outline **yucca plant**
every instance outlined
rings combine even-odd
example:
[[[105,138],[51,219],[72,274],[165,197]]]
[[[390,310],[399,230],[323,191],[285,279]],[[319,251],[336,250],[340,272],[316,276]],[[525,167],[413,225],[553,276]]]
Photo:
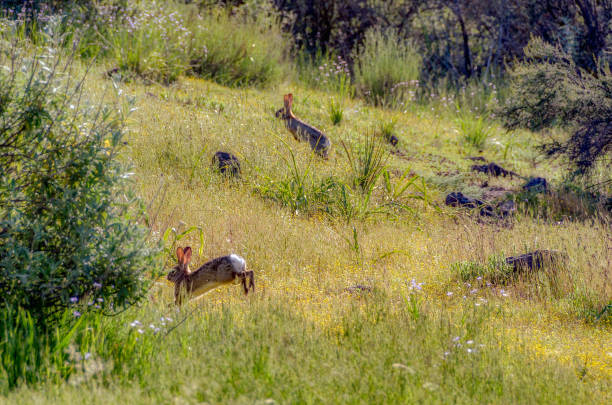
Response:
[[[343,115],[343,109],[341,104],[335,100],[332,99],[329,109],[330,119],[332,121],[333,125],[337,125],[342,121]]]
[[[389,155],[385,147],[380,138],[373,133],[369,133],[364,138],[364,143],[360,145],[354,150],[348,147],[343,140],[341,143],[347,155],[353,178],[352,181],[354,186],[359,188],[364,192],[371,192],[376,182],[383,172],[385,168]]]

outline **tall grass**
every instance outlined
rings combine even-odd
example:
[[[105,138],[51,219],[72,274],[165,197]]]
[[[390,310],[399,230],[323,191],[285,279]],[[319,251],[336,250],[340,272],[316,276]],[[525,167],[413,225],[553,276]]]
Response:
[[[109,72],[126,80],[143,79],[147,82],[172,83],[182,74],[190,73],[227,85],[236,86],[265,85],[276,81],[286,70],[285,56],[289,47],[274,17],[266,18],[249,15],[247,10],[237,9],[230,15],[228,10],[220,7],[202,6],[175,1],[161,1],[142,0],[128,3],[96,3],[86,19],[78,7],[68,8],[63,30],[71,33],[71,37],[78,39],[80,53],[85,56],[97,55],[100,59],[107,59],[114,69]]]
[[[315,56],[305,53],[298,53],[295,58],[295,63],[297,68],[299,80],[306,85],[336,94],[341,98],[352,97],[354,94],[354,88],[351,79],[349,64],[340,56],[318,52]]]
[[[167,402],[177,397],[213,402],[272,400],[285,403],[308,402],[362,402],[391,403],[424,401],[438,403],[502,402],[510,397],[519,402],[537,403],[548,402],[561,403],[592,402],[593,388],[581,382],[575,373],[551,361],[535,361],[526,353],[510,353],[511,339],[499,333],[490,322],[491,317],[504,316],[493,305],[476,307],[477,300],[471,298],[453,313],[433,308],[418,282],[413,281],[410,288],[390,307],[385,292],[377,291],[355,299],[346,293],[345,299],[349,301],[333,320],[327,321],[321,312],[307,317],[292,306],[296,297],[291,293],[286,301],[271,302],[267,299],[223,304],[207,303],[175,313],[162,332],[149,327],[149,320],[137,318],[146,313],[161,313],[155,303],[122,315],[120,320],[92,324],[89,334],[84,336],[69,361],[77,370],[71,380],[75,390],[68,385],[52,388],[51,392],[43,392],[44,402],[52,402],[59,391],[67,402],[86,400],[92,391],[108,400]],[[105,378],[114,369],[122,370],[125,384],[105,386]],[[17,392],[9,397],[9,401],[22,402],[27,391]],[[130,375],[130,371],[148,370],[139,376]],[[463,319],[459,324],[452,321],[456,317]]]
[[[410,100],[414,97],[414,92],[417,86],[421,67],[421,57],[415,48],[409,43],[402,40],[394,31],[390,30],[383,32],[379,30],[370,30],[366,34],[363,46],[355,52],[354,57],[355,63],[354,68],[355,74],[354,79],[355,85],[362,96],[375,105],[392,106],[397,106]]]
[[[125,75],[134,75],[149,80],[165,83],[173,82],[187,69],[186,56],[184,52],[190,32],[185,25],[184,17],[177,13],[171,2],[166,9],[158,6],[152,2],[138,2],[131,4],[127,4],[125,9],[116,13],[116,20],[103,31],[98,33],[98,39],[109,53],[109,57],[117,64],[117,68]],[[98,18],[103,18],[103,14]]]
[[[277,25],[269,21],[265,23],[238,16],[231,16],[225,11],[216,10],[203,15],[192,15],[188,24],[193,27],[193,35],[190,39],[189,51],[191,68],[194,73],[203,77],[211,79],[221,84],[233,86],[258,85],[264,85],[277,81],[282,74],[286,72],[284,59],[289,45]]]
[[[359,144],[354,151],[350,148],[342,141],[342,145],[346,153],[352,174],[352,183],[366,193],[370,193],[383,172],[389,156],[384,145],[379,137],[373,133],[369,133],[363,137],[363,143]]]

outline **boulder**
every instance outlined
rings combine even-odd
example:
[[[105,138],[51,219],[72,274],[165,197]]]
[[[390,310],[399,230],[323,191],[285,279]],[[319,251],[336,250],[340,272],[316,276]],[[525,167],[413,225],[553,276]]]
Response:
[[[568,259],[568,255],[560,251],[548,250],[536,250],[536,251],[512,257],[505,258],[505,260],[508,265],[512,266],[515,272],[518,272],[528,270],[532,271],[537,270],[547,265],[561,265],[567,263]]]
[[[218,151],[214,155],[212,161],[213,166],[221,173],[233,176],[240,176],[240,164],[238,158],[232,154],[227,152]]]
[[[476,199],[472,199],[463,195],[461,192],[452,192],[446,196],[445,203],[446,205],[454,207],[458,207],[477,208],[485,205],[483,201]]]
[[[470,170],[484,173],[495,177],[504,176],[502,177],[510,176],[510,177],[514,176],[518,176],[518,174],[514,172],[505,169],[499,165],[493,162],[482,165],[472,165]]]
[[[546,179],[545,179],[541,177],[536,177],[529,179],[529,180],[524,186],[523,184],[523,189],[528,192],[539,193],[546,193],[548,190],[548,185]]]

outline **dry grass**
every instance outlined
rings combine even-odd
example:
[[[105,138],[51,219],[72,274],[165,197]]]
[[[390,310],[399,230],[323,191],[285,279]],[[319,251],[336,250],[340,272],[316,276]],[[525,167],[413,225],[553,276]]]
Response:
[[[136,97],[138,110],[131,117],[128,153],[124,157],[133,161],[137,191],[151,204],[154,235],[160,235],[168,227],[200,226],[205,234],[202,257],[194,258],[195,265],[215,256],[235,252],[243,256],[256,275],[257,293],[246,301],[237,288],[222,288],[211,292],[192,305],[202,305],[201,314],[227,310],[237,319],[248,319],[248,311],[265,312],[265,305],[284,305],[321,332],[342,336],[349,314],[368,324],[368,294],[379,296],[375,302],[387,308],[391,323],[394,313],[401,313],[411,290],[411,279],[423,284],[423,304],[434,313],[445,312],[453,325],[461,325],[464,302],[488,306],[501,315],[486,318],[492,333],[508,337],[508,358],[523,352],[540,363],[576,372],[597,396],[592,401],[605,403],[611,394],[608,383],[612,380],[612,344],[609,325],[587,323],[583,313],[612,300],[612,237],[609,224],[596,221],[554,223],[521,216],[506,225],[479,223],[475,218],[417,201],[410,201],[415,213],[343,222],[324,215],[294,213],[272,201],[262,199],[253,188],[265,178],[282,179],[287,169],[282,157],[288,146],[296,152],[300,166],[311,165],[318,177],[348,175],[350,169],[339,140],[355,144],[365,132],[376,129],[380,122],[393,120],[406,149],[399,155],[391,155],[389,168],[403,171],[408,168],[426,179],[431,197],[440,202],[448,186],[476,190],[478,185],[465,174],[469,165],[461,136],[450,120],[441,119],[433,112],[418,107],[407,113],[371,108],[358,101],[346,101],[343,122],[337,126],[330,125],[324,95],[288,82],[268,91],[249,89],[229,89],[201,80],[183,78],[172,87],[145,87],[135,84],[126,85],[123,92]],[[460,261],[484,262],[492,255],[514,255],[537,249],[556,249],[568,252],[570,264],[553,277],[546,274],[523,278],[511,286],[464,285],[452,272],[450,264]],[[312,157],[307,144],[296,143],[273,113],[289,90],[295,94],[295,114],[327,132],[335,147],[328,161]],[[512,168],[526,175],[536,173],[555,181],[560,174],[550,163],[535,163],[531,134],[521,133],[514,135]],[[218,149],[233,152],[243,161],[242,180],[227,180],[210,170],[211,157]],[[45,400],[69,401],[83,394],[80,388],[47,388],[39,393],[22,389],[11,398],[19,403],[35,394],[38,402]],[[113,394],[112,389],[94,386],[87,389],[95,397],[103,394],[106,401],[119,402],[124,395],[144,401],[146,394],[138,388],[121,388]],[[170,287],[163,282],[144,309],[148,311],[165,311],[170,301]],[[352,294],[344,289],[357,284],[373,287],[373,293]],[[96,79],[89,82],[92,94],[101,94],[108,82]],[[519,188],[521,181],[504,179],[490,182],[509,188]],[[504,150],[491,148],[484,151],[487,158],[498,161]],[[194,319],[188,328],[174,332],[192,337],[198,321]],[[493,138],[503,140],[510,136],[493,127]],[[189,397],[189,383],[178,390],[176,396]],[[196,235],[185,244],[198,245]],[[197,367],[211,368],[204,362],[188,373],[196,373]]]

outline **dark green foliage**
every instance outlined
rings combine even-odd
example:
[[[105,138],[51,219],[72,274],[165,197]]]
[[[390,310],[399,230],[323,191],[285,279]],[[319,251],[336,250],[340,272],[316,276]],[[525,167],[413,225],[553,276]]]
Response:
[[[101,107],[90,104],[83,93],[82,82],[74,80],[75,66],[70,59],[62,61],[54,52],[23,58],[16,50],[2,57],[1,65],[13,67],[0,73],[0,239],[0,307],[22,307],[43,323],[53,322],[69,308],[76,316],[90,310],[113,311],[129,305],[143,296],[152,274],[156,269],[157,248],[147,244],[148,230],[138,223],[142,206],[129,190],[126,169],[117,159],[123,142],[124,116],[117,112],[117,106]]]
[[[612,150],[612,76],[608,68],[602,68],[592,73],[578,67],[571,56],[560,48],[547,44],[543,40],[534,38],[525,50],[527,60],[510,71],[512,80],[511,93],[503,110],[504,123],[508,128],[525,127],[534,130],[559,126],[570,129],[573,133],[569,139],[548,141],[543,147],[549,156],[565,155],[580,174],[586,173],[594,167],[598,160],[604,159]]]

